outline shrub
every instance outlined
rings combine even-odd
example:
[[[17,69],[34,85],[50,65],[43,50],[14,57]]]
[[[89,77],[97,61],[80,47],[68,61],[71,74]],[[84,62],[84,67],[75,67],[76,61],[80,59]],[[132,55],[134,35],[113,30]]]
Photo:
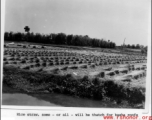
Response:
[[[64,65],[64,62],[60,62],[60,65]]]
[[[19,56],[18,58],[15,59],[19,61],[20,59],[20,58]]]
[[[96,77],[97,78],[93,78],[92,83],[95,85],[100,85],[102,81],[98,78]]]
[[[146,72],[143,72],[143,77],[146,76]]]
[[[139,77],[139,75],[135,75],[134,78],[134,79],[138,79]]]
[[[36,72],[42,72],[43,70],[43,68],[41,68]]]
[[[140,70],[140,67],[139,67],[137,68],[136,69],[136,70]]]
[[[95,68],[95,64],[93,64],[89,66],[92,68]]]
[[[143,74],[139,74],[139,77],[143,77]]]
[[[38,59],[37,58],[35,62],[38,63],[41,61]]]
[[[15,61],[13,62],[11,63],[13,64],[17,64],[17,62]]]
[[[141,70],[145,70],[145,67],[141,67]]]
[[[101,62],[98,64],[102,66],[104,64]]]
[[[105,92],[102,85],[101,84],[97,86],[92,86],[93,91],[92,89],[92,95],[94,99],[98,100],[102,100],[104,98],[104,94]]]
[[[120,71],[122,73],[126,73],[127,75],[128,71],[129,70],[124,70]]]
[[[115,73],[118,74],[119,74],[119,70],[115,70]]]
[[[59,68],[55,68],[50,71],[54,74],[58,74],[60,71],[60,69]]]
[[[69,69],[78,69],[78,66],[70,66]]]
[[[47,60],[45,59],[41,60],[44,62],[47,62]]]
[[[24,69],[29,70],[30,68],[31,67],[27,66],[22,69]]]
[[[127,94],[128,92],[127,97],[127,99],[130,104],[137,104],[141,103],[145,101],[145,95],[143,94],[141,89],[139,88],[134,88],[136,87],[133,88],[129,89],[131,88],[127,88]]]
[[[80,68],[87,68],[87,65],[81,65]]]
[[[84,77],[80,79],[81,84],[86,85],[91,84],[91,81],[90,81],[88,76],[84,76]]]
[[[111,64],[116,64],[116,62],[114,62]]]
[[[36,48],[36,46],[33,46],[33,48]]]
[[[127,69],[130,71],[133,69],[130,67]]]
[[[38,63],[34,65],[36,66],[34,67],[40,67],[40,64]]]
[[[4,55],[8,55],[7,51],[6,53],[5,51]]]
[[[4,64],[9,64],[9,62],[7,61],[5,61]]]
[[[41,48],[46,48],[43,46],[41,46]]]
[[[123,85],[119,85],[114,82],[115,81],[110,80],[106,80],[105,82],[104,80],[104,86],[103,84],[106,93],[105,93],[107,97],[121,99],[119,100],[125,99],[125,95],[124,86]]]
[[[108,65],[108,62],[104,62],[104,65]]]
[[[53,62],[50,62],[49,65],[50,66],[54,65]]]
[[[69,68],[66,66],[62,68],[60,69],[62,70],[67,70]]]
[[[53,92],[58,93],[62,93],[63,89],[60,89],[63,87],[59,87],[57,84],[56,87],[53,88]]]
[[[59,65],[61,63],[57,62],[56,61],[55,65]]]
[[[75,62],[73,62],[73,64],[78,64]]]
[[[26,48],[26,45],[24,45],[23,48]]]
[[[108,68],[104,69],[104,70],[108,71],[112,70],[112,67]]]
[[[131,79],[130,78],[126,78],[121,81],[125,82],[131,82]]]
[[[4,44],[4,48],[8,46]]]
[[[13,57],[8,60],[10,60],[14,61],[16,59]]]
[[[7,61],[7,58],[4,57],[3,61]]]
[[[42,63],[42,66],[45,67],[46,67],[47,64],[46,63]]]
[[[35,67],[33,66],[35,65],[30,65],[31,68]]]
[[[24,60],[22,60],[21,63],[26,63],[26,61]]]
[[[107,75],[114,76],[116,74],[114,72],[111,72],[107,73]]]
[[[69,62],[71,60],[68,59],[64,60]]]
[[[69,60],[72,62],[75,60],[71,59]]]
[[[100,72],[99,75],[99,77],[103,77],[101,78],[105,77],[105,72]]]
[[[17,44],[17,46],[21,46],[23,45]]]
[[[77,57],[75,61],[79,61],[79,59]]]
[[[88,65],[91,65],[90,61],[89,63],[88,61]]]

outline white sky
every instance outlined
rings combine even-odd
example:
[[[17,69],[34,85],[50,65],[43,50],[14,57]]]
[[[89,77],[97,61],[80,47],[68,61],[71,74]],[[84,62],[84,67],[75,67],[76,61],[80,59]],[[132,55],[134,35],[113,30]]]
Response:
[[[148,32],[148,28],[150,27],[151,18],[150,14],[151,0],[6,0],[6,8],[5,15],[6,13],[5,22],[5,31],[24,32],[24,28],[27,24],[31,29],[30,31],[36,33],[36,32],[41,33],[58,33],[62,32],[68,34],[88,35],[88,36],[96,38],[103,38],[108,39],[114,42],[118,45],[122,44],[125,37],[126,37],[126,44],[138,44],[147,45],[147,41],[150,35]]]

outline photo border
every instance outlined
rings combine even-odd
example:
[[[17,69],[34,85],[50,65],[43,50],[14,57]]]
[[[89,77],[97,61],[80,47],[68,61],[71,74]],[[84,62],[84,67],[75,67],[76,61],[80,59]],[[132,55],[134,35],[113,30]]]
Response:
[[[145,109],[128,109],[112,108],[91,108],[75,107],[51,107],[29,106],[17,106],[3,105],[1,107],[3,111],[3,109],[17,110],[45,110],[50,111],[54,110],[61,111],[69,111],[67,110],[74,111],[72,110],[81,111],[97,111],[101,110],[104,111],[109,111],[110,109],[110,113],[112,111],[118,111],[120,113],[122,111],[131,111],[136,112],[134,111],[144,114],[146,114],[150,112],[149,105],[151,106],[151,35],[151,28],[148,28],[148,35],[149,33],[148,40],[148,51],[147,64],[147,68],[146,85],[146,94]],[[4,43],[4,33],[5,17],[5,0],[1,0],[1,93],[2,93],[2,86],[3,70],[3,53],[4,47],[3,49]],[[151,13],[149,19],[151,20]],[[151,26],[151,22],[149,23],[150,25],[148,26]],[[2,98],[2,94],[1,94],[1,98]],[[2,104],[2,100],[1,103]]]

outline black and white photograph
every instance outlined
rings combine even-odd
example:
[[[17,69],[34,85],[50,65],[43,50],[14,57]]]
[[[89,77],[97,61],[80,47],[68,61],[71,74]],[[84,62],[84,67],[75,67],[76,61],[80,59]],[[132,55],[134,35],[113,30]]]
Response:
[[[104,108],[141,109],[145,109],[146,101],[151,94],[146,92],[150,89],[149,79],[147,79],[148,55],[148,42],[150,39],[151,34],[149,31],[151,8],[150,9],[151,0],[5,0],[5,14],[3,39],[2,64],[2,105],[7,106],[23,106],[56,108],[57,107],[91,108]]]

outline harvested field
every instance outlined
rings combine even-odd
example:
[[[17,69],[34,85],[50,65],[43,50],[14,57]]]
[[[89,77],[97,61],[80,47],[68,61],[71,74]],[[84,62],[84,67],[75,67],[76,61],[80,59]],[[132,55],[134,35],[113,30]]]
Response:
[[[79,97],[99,100],[103,100],[108,98],[118,103],[123,103],[123,101],[127,101],[130,106],[134,107],[138,104],[143,104],[145,100],[145,90],[146,68],[147,70],[146,63],[147,61],[146,56],[140,55],[134,55],[110,53],[95,51],[87,50],[89,51],[83,50],[80,51],[76,49],[55,47],[30,45],[26,45],[7,46],[4,50],[4,57],[3,61],[4,65],[4,76],[3,83],[11,87],[28,93],[41,92],[52,92],[57,93],[66,94]],[[136,98],[134,97],[136,93]]]

